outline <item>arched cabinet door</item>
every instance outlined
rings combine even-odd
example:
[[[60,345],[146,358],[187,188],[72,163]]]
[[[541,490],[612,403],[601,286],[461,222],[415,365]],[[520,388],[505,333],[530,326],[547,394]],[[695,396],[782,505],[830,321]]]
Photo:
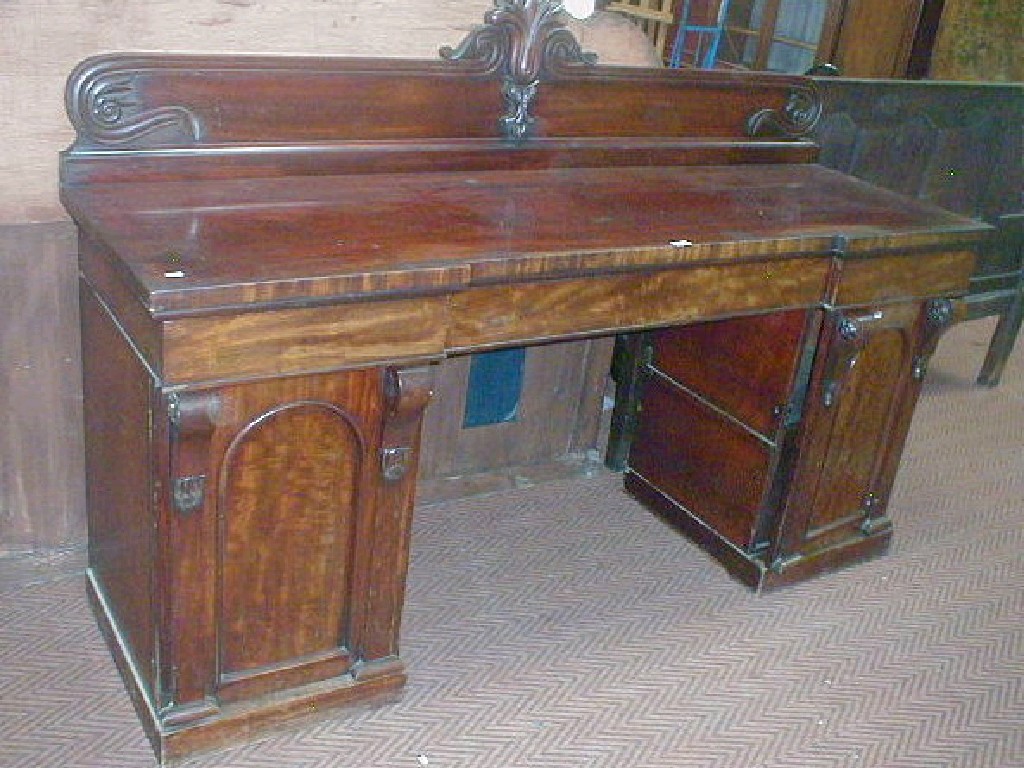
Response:
[[[947,329],[953,318],[952,303],[945,298],[931,301],[845,308],[828,312],[810,386],[799,450],[801,456],[792,480],[772,558],[774,567],[785,569],[791,560],[856,540],[887,540],[892,526],[886,514],[888,499],[929,359],[942,332]]]
[[[233,436],[220,462],[216,490],[217,633],[218,643],[217,695],[230,696],[235,688],[276,687],[282,678],[331,676],[346,671],[353,663],[352,586],[358,543],[365,534],[368,501],[360,497],[366,486],[361,477],[367,458],[364,423],[342,405],[316,399],[291,401],[260,413]]]
[[[170,479],[163,518],[165,551],[160,691],[165,725],[209,718],[231,703],[329,681],[346,686],[397,667],[396,640],[407,547],[409,497],[400,490],[415,474],[395,467],[395,453],[408,461],[416,445],[394,446],[394,423],[401,413],[400,375],[381,368],[254,382],[167,394]],[[421,408],[411,417],[415,433]]]

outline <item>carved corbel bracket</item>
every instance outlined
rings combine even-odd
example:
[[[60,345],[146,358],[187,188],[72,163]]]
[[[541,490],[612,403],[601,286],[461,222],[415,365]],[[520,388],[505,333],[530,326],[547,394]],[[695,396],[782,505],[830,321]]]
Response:
[[[563,5],[552,0],[495,0],[495,7],[485,15],[485,25],[475,29],[455,48],[445,46],[440,51],[441,57],[454,62],[464,62],[479,74],[498,74],[503,77],[502,88],[506,111],[499,121],[500,130],[507,140],[518,144],[528,137],[536,121],[530,111],[544,73],[554,73],[574,65],[591,65],[597,60],[594,54],[584,53],[578,42],[559,17]]]
[[[837,403],[847,376],[854,367],[867,342],[866,334],[863,327],[866,323],[882,319],[883,315],[880,311],[861,317],[853,318],[840,315],[837,319],[836,333],[829,349],[823,380],[822,405],[826,408],[831,408]]]
[[[415,464],[415,452],[418,446],[423,413],[433,394],[436,365],[412,368],[386,368],[384,382],[385,411],[383,423],[381,458],[381,473],[386,482],[397,482],[404,478]]]
[[[954,319],[954,302],[947,298],[936,298],[928,301],[924,308],[924,319],[917,353],[914,358],[912,372],[914,379],[920,381],[925,377],[929,362],[943,333],[953,325]]]
[[[205,501],[210,439],[215,428],[221,407],[221,401],[217,392],[183,392],[171,394],[168,400],[168,412],[171,430],[170,478],[172,483],[171,496],[174,509],[182,515],[189,515],[201,509]]]

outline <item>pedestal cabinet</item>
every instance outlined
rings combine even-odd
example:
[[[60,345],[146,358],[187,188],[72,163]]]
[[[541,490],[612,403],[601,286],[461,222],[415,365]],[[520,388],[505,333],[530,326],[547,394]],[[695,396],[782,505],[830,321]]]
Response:
[[[626,487],[682,528],[724,562],[737,577],[755,588],[771,587],[885,550],[892,530],[885,508],[927,362],[940,334],[952,321],[952,304],[947,298],[927,301],[787,312],[765,317],[731,319],[650,333],[641,356],[640,422],[628,461]]]
[[[189,749],[216,742],[218,729],[254,726],[347,699],[358,686],[360,700],[392,692],[405,681],[397,649],[420,416],[430,394],[431,369],[383,367],[192,388],[165,388],[151,375],[97,295],[83,282],[82,299],[90,551],[89,587],[104,626],[163,754],[176,755],[176,736],[192,723],[203,722],[199,737],[188,736]],[[285,705],[273,698],[285,690]]]

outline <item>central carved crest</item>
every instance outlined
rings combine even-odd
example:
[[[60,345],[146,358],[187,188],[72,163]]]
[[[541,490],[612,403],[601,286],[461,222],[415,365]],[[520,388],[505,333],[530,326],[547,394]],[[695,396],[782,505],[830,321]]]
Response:
[[[506,111],[499,121],[501,132],[510,142],[519,143],[528,137],[536,120],[530,113],[543,73],[555,73],[562,67],[573,65],[590,65],[596,62],[596,55],[583,52],[578,42],[561,20],[562,4],[551,0],[495,0],[495,7],[485,15],[485,25],[475,29],[454,49],[447,46],[440,50],[440,55],[447,60],[476,63],[482,74],[498,73],[503,76],[502,90],[505,101]]]

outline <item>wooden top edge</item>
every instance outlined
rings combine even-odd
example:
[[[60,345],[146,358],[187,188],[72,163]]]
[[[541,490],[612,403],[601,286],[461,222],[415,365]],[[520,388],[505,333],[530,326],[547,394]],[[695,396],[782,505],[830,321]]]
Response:
[[[97,148],[66,151],[60,154],[62,186],[71,187],[88,184],[133,183],[144,181],[205,180],[303,175],[328,175],[337,176],[386,173],[548,169],[590,166],[671,165],[716,165],[746,163],[788,163],[813,162],[819,154],[819,145],[807,140],[760,139],[744,141],[714,137],[542,137],[521,146],[510,146],[498,139],[397,140],[325,142],[302,144],[266,143],[185,148],[157,148],[128,151]]]
[[[833,258],[869,259],[889,255],[912,256],[936,251],[970,251],[990,233],[986,224],[976,228],[962,229],[952,228],[878,236],[850,234],[845,253],[835,252],[836,236],[798,236],[758,240],[709,242],[688,246],[665,245],[644,247],[525,253],[470,259],[463,263],[398,271],[378,271],[296,280],[238,283],[179,290],[151,291],[146,302],[149,313],[158,320],[194,316],[257,311],[454,294],[480,287],[655,272],[798,260],[829,260]]]
[[[932,80],[913,80],[893,78],[863,78],[840,76],[812,76],[811,79],[824,88],[828,88],[830,84],[862,86],[873,90],[908,89],[926,91],[933,90],[945,93],[954,90],[976,91],[980,92],[987,91],[995,93],[1005,92],[1008,97],[1024,98],[1024,82],[1015,82]]]
[[[129,268],[152,315],[184,314],[456,292],[479,285],[569,278],[613,272],[643,271],[813,256],[830,259],[838,251],[857,258],[898,250],[970,248],[989,234],[992,227],[886,191],[818,166],[799,164],[684,168],[645,167],[389,175],[346,180],[336,177],[108,185],[63,190],[65,204],[81,226],[102,241]]]
[[[175,290],[148,290],[131,280],[139,289],[134,293],[155,320],[390,300],[455,294],[475,288],[627,274],[637,274],[732,265],[837,258],[830,250],[834,237],[744,242],[738,249],[734,243],[705,243],[686,254],[672,247],[522,254],[504,261],[481,260],[431,269],[415,269],[402,273],[373,272],[308,279],[224,284]],[[871,245],[848,254],[857,260],[892,255],[912,256],[916,253],[957,250],[971,251],[985,236],[984,230],[968,232],[929,233],[865,240]]]
[[[127,151],[110,147],[68,148],[61,153],[72,160],[83,158],[110,158],[126,156],[179,159],[191,155],[236,155],[281,152],[312,153],[322,152],[353,153],[368,151],[387,153],[418,151],[439,153],[453,151],[503,151],[519,154],[555,149],[578,148],[584,149],[709,148],[727,148],[743,146],[771,149],[790,149],[801,146],[814,147],[816,143],[809,139],[753,138],[742,140],[718,136],[543,136],[534,138],[528,144],[512,145],[496,137],[482,137],[422,139],[379,139],[299,142],[291,141],[254,141],[242,145],[235,143],[208,144],[201,147],[144,147]]]
[[[669,246],[517,254],[508,258],[483,258],[456,265],[398,273],[377,272],[283,283],[242,283],[174,291],[154,291],[149,294],[148,310],[155,319],[164,320],[186,317],[259,311],[455,294],[476,288],[520,283],[537,283],[584,277],[593,278],[631,273],[644,274],[673,270],[798,259],[822,258],[827,255],[831,237],[808,239],[795,238],[790,241],[748,241],[738,245],[734,243],[706,243],[692,249]]]

